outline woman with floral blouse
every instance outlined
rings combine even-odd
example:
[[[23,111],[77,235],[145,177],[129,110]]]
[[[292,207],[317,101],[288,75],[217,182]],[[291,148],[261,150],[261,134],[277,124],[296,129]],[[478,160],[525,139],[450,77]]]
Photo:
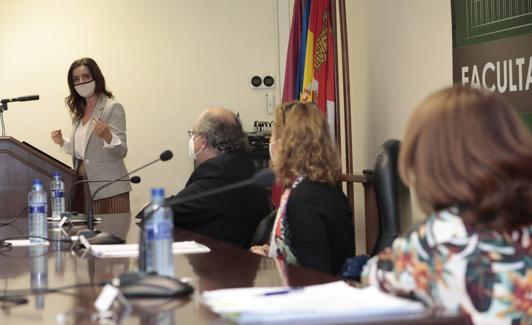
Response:
[[[363,281],[384,291],[421,300],[429,306],[465,313],[474,324],[532,324],[532,135],[506,100],[500,96],[481,90],[458,86],[439,91],[424,100],[410,117],[400,155],[399,169],[404,182],[415,189],[421,209],[429,216],[405,237],[396,239],[391,246],[369,261],[364,270]]]

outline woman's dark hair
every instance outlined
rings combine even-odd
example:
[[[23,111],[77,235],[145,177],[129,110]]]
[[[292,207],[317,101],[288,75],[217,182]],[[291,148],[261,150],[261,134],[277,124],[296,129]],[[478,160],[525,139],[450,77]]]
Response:
[[[73,117],[74,121],[80,120],[83,116],[83,113],[86,106],[86,99],[78,94],[75,89],[72,74],[73,70],[81,66],[85,66],[88,68],[95,83],[95,94],[103,93],[107,98],[113,98],[113,94],[108,90],[106,88],[105,79],[97,63],[92,58],[82,58],[74,61],[71,65],[68,71],[67,80],[70,92],[69,96],[64,99]]]
[[[421,103],[410,118],[400,153],[399,167],[402,178],[406,184],[414,186],[421,208],[428,213],[450,207],[454,205],[464,208],[462,218],[470,225],[503,230],[511,230],[532,224],[532,136],[508,101],[501,96],[484,90],[455,86],[434,93]]]

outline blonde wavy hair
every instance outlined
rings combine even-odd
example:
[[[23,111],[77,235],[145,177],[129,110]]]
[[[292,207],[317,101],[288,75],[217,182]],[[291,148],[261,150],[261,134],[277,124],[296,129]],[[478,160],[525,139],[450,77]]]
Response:
[[[327,121],[315,104],[296,101],[280,104],[276,109],[275,123],[271,140],[277,143],[277,151],[272,160],[273,168],[279,180],[285,188],[291,186],[296,177],[303,175],[312,181],[323,182],[334,185],[336,176],[340,169],[340,159],[338,151],[332,139]]]

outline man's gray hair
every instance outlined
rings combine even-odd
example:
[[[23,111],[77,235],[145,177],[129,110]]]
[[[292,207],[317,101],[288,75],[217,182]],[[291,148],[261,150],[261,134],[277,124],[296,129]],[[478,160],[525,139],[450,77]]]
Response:
[[[221,114],[214,112],[207,112],[198,122],[196,126],[196,131],[206,136],[207,140],[208,146],[222,153],[227,153],[239,150],[246,150],[248,146],[247,138],[244,132],[240,121],[233,112],[223,109],[229,114]]]

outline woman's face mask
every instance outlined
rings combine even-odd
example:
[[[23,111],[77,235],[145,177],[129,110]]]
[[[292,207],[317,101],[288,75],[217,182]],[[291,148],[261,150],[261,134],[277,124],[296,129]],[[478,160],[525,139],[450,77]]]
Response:
[[[95,82],[90,71],[88,67],[84,65],[82,65],[72,70],[72,81],[74,85],[75,90],[81,97],[88,98],[94,95],[95,91]]]
[[[76,91],[81,97],[88,98],[94,95],[95,91],[95,81],[93,80],[86,83],[75,85],[74,87]]]

